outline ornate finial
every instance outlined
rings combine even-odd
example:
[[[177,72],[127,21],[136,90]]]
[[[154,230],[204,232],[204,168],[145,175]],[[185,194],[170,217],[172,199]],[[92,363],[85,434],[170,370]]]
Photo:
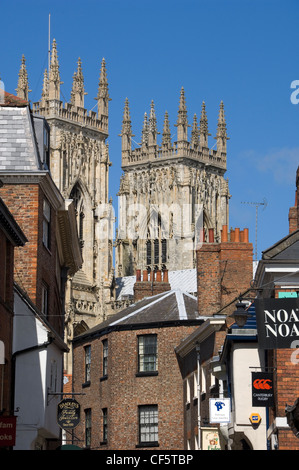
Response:
[[[208,147],[208,136],[212,135],[208,133],[208,122],[206,112],[205,103],[203,100],[202,104],[202,107],[200,121],[200,132],[199,130],[200,137],[200,145],[203,147]]]
[[[104,99],[111,100],[109,99],[108,86],[107,74],[106,67],[106,63],[104,58],[103,57],[101,64],[101,69],[99,81],[98,92],[96,99],[95,97],[96,100]]]
[[[41,101],[44,102],[48,99],[48,94],[49,90],[48,89],[49,85],[48,74],[47,69],[45,69],[44,74],[43,85],[42,92]]]
[[[199,131],[197,121],[197,116],[195,113],[193,119],[193,124],[191,134],[191,142],[194,147],[198,147],[199,143]]]
[[[56,41],[57,40],[53,39],[52,48],[51,59],[49,75],[49,99],[55,99],[60,100],[60,86],[63,82],[60,81],[59,67],[57,50]]]
[[[180,97],[178,115],[177,122],[175,126],[177,127],[177,140],[180,141],[187,141],[188,139],[188,127],[187,110],[185,100],[185,96],[184,89],[183,87],[181,88]]]
[[[141,144],[144,148],[145,147],[148,145],[148,131],[149,133],[148,124],[147,114],[145,111],[144,116],[142,132],[142,140]]]
[[[122,130],[120,135],[122,138],[122,150],[123,158],[127,158],[128,154],[131,150],[131,137],[133,136],[132,132],[130,115],[128,98],[126,98],[125,103],[123,118],[122,126]]]
[[[156,144],[156,137],[158,133],[157,128],[156,114],[155,113],[154,102],[152,99],[151,104],[151,106],[149,120],[149,144]]]
[[[87,93],[84,90],[84,81],[82,69],[81,59],[79,57],[78,61],[77,70],[74,74],[73,77],[73,82],[71,94],[71,103],[76,106],[84,108],[84,97]]]
[[[163,129],[162,138],[162,147],[170,148],[171,146],[171,134],[169,122],[168,112],[167,111],[165,112]]]
[[[28,76],[26,66],[25,56],[23,54],[22,56],[22,60],[20,69],[19,73],[18,86],[16,90],[17,94],[18,97],[28,101],[28,94],[33,90],[29,90],[28,80]]]
[[[103,57],[101,64],[101,69],[99,81],[98,92],[97,97],[95,98],[98,102],[98,118],[101,119],[103,129],[108,131],[108,107],[110,99],[108,89],[108,84],[105,59]]]
[[[129,104],[128,98],[125,99],[125,104],[124,109],[122,127],[122,131],[121,135],[127,134],[128,135],[132,136],[131,121],[130,115]]]
[[[217,141],[217,152],[220,153],[226,153],[226,141],[230,139],[227,136],[226,124],[224,110],[224,106],[223,101],[221,101],[220,106],[218,121],[216,137],[215,138]]]

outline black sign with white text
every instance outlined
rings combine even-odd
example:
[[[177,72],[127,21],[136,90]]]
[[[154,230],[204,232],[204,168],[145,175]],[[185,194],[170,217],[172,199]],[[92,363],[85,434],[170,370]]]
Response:
[[[265,372],[252,372],[252,406],[269,407],[273,406],[274,404],[273,376],[273,373]]]
[[[259,347],[263,349],[293,348],[297,346],[299,339],[299,298],[288,298],[274,299],[258,299],[254,302],[256,309],[256,317]]]

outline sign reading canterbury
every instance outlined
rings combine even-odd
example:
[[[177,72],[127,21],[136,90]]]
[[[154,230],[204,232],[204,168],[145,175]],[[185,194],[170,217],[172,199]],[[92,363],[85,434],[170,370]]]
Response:
[[[255,300],[258,338],[259,347],[263,349],[274,349],[295,347],[291,344],[299,340],[299,298],[282,298],[280,299],[259,299]]]
[[[57,421],[60,427],[66,430],[70,430],[74,428],[79,424],[80,420],[80,404],[74,399],[64,399],[58,404],[57,411]]]

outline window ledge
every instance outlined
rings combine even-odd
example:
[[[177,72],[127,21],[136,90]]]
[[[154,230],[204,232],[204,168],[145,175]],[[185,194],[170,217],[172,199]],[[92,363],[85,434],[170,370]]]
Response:
[[[141,377],[152,376],[156,376],[158,375],[158,371],[146,371],[144,372],[138,372],[136,373],[136,377]]]
[[[104,381],[108,379],[108,375],[105,375],[100,378],[100,382]]]
[[[152,441],[154,442],[148,442],[140,443],[136,445],[136,448],[153,447],[159,447],[159,443],[156,441]]]
[[[82,388],[90,387],[90,381],[88,381],[82,384]]]

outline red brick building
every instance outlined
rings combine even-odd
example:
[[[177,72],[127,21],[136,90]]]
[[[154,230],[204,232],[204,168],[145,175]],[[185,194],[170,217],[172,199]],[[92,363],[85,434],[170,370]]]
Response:
[[[22,450],[30,450],[38,448],[49,449],[52,441],[59,442],[61,431],[53,414],[62,386],[64,353],[68,350],[64,342],[65,320],[65,299],[67,274],[72,275],[79,269],[82,261],[77,233],[75,211],[71,200],[65,200],[53,181],[49,169],[49,157],[48,146],[50,129],[46,121],[33,115],[27,102],[5,92],[4,99],[0,105],[0,125],[1,135],[0,158],[0,178],[3,184],[0,190],[0,195],[26,237],[26,245],[15,247],[14,270],[14,281],[15,285],[13,358],[15,388],[11,390],[11,399],[19,410],[17,417],[17,440],[15,448]],[[49,402],[49,389],[52,394]],[[41,370],[44,376],[41,382]]]
[[[298,419],[299,409],[296,405],[299,397],[299,365],[298,357],[299,337],[293,336],[293,347],[287,349],[279,348],[266,351],[269,366],[273,368],[274,374],[275,396],[275,405],[270,410],[268,437],[273,448],[281,450],[299,450],[299,424]],[[299,219],[298,214],[299,208],[298,204],[299,190],[299,167],[296,173],[296,182],[295,205],[289,209],[289,234],[284,238],[263,252],[256,274],[256,286],[260,288],[260,299],[281,299],[298,298],[299,286],[299,279],[298,275],[299,269]],[[298,416],[294,422],[286,413],[286,409],[294,407],[293,414]]]
[[[106,450],[130,450],[135,449],[180,450],[184,449],[184,430],[183,385],[180,369],[175,351],[175,347],[204,321],[197,313],[197,298],[177,290],[169,290],[169,284],[162,279],[160,288],[164,285],[164,292],[151,296],[151,286],[159,289],[160,273],[157,280],[136,282],[135,293],[138,298],[138,290],[150,295],[116,314],[106,321],[75,338],[73,343],[74,377],[74,393],[85,393],[78,398],[81,405],[81,422],[75,433],[81,447]]]
[[[7,416],[12,416],[14,413],[12,395],[13,374],[12,369],[12,352],[13,330],[13,318],[14,296],[13,288],[14,282],[14,251],[16,247],[23,247],[27,241],[25,236],[6,206],[0,197],[0,257],[1,261],[0,280],[0,391],[0,415]]]
[[[219,432],[218,425],[210,422],[209,407],[209,399],[221,396],[227,396],[222,384],[226,382],[226,374],[212,374],[212,362],[219,354],[224,344],[229,328],[235,321],[230,317],[240,294],[248,291],[253,277],[253,248],[248,239],[248,228],[241,231],[238,227],[228,233],[227,226],[223,226],[221,240],[218,244],[214,240],[213,231],[210,229],[209,238],[197,251],[197,258],[198,280],[197,284],[198,296],[198,310],[200,315],[205,317],[206,321],[176,347],[176,352],[179,358],[184,382],[184,411],[185,433],[185,449],[191,450],[226,449],[227,445]]]

